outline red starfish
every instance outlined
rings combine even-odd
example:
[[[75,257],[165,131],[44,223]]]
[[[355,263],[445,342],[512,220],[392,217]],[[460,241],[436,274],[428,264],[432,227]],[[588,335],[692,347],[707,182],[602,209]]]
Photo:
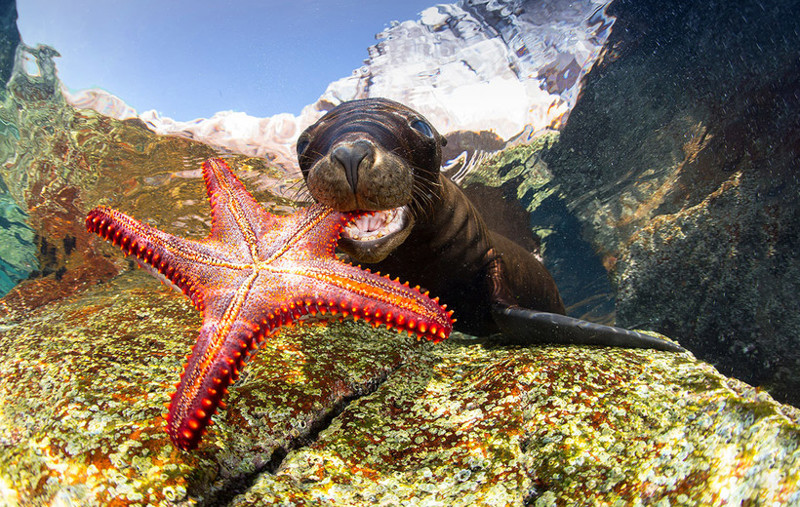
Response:
[[[177,237],[144,224],[118,211],[105,207],[94,208],[85,219],[87,229],[120,246],[126,254],[133,254],[166,277],[186,294],[203,314],[203,325],[170,405],[166,428],[174,445],[188,451],[197,446],[216,408],[224,405],[221,400],[229,385],[235,381],[246,359],[262,340],[274,330],[307,314],[349,315],[437,341],[446,338],[452,329],[450,313],[416,289],[340,261],[333,254],[344,225],[357,215],[337,213],[317,203],[288,216],[272,215],[256,202],[222,160],[212,159],[203,164],[203,173],[211,206],[212,228],[207,239],[195,241]]]

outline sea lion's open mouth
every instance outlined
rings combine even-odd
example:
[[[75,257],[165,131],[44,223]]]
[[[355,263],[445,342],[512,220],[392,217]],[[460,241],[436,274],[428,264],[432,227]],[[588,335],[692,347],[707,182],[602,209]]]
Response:
[[[371,263],[378,262],[382,260],[406,239],[414,224],[414,220],[406,205],[395,208],[364,214],[345,227],[339,243],[340,248],[360,262]]]
[[[371,241],[376,240],[397,232],[404,228],[406,220],[404,218],[406,212],[404,207],[393,208],[393,209],[378,211],[361,216],[345,227],[344,236],[356,241]]]

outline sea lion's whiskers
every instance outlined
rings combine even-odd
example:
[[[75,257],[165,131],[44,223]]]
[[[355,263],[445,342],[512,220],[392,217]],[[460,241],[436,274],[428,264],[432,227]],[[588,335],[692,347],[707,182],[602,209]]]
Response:
[[[422,181],[415,179],[412,188],[412,200],[408,207],[409,211],[415,220],[429,216],[433,213],[436,194],[439,186],[430,184],[430,182]]]
[[[304,179],[299,179],[285,186],[285,194],[288,199],[297,202],[313,202],[313,198],[306,184]]]

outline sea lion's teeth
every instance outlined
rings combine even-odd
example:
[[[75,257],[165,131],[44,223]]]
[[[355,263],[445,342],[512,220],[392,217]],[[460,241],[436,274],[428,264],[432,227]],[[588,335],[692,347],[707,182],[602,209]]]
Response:
[[[396,232],[402,229],[402,208],[395,208],[389,210],[372,212],[370,215],[363,215],[359,217],[345,227],[345,235],[351,239],[358,241],[369,241],[379,239]]]

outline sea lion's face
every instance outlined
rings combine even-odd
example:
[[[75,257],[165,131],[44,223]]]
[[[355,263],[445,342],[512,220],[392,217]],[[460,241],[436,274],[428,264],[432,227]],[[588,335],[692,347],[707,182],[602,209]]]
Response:
[[[406,239],[414,224],[414,214],[435,199],[443,139],[423,116],[401,104],[385,99],[364,99],[344,103],[336,107],[303,132],[297,142],[299,164],[309,189],[314,199],[340,211],[370,210],[377,213],[363,217],[345,230],[339,246],[360,262],[379,262]]]

